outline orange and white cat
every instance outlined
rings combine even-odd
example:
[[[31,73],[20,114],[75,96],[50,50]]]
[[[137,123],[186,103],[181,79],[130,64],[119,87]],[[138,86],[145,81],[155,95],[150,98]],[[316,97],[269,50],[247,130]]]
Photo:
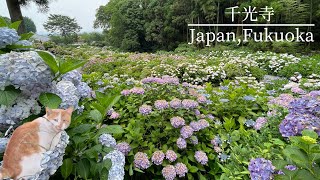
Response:
[[[70,125],[73,106],[65,110],[61,109],[52,109],[46,108],[46,114],[42,117],[40,117],[30,122],[24,124],[18,127],[13,133],[9,141],[4,154],[2,167],[0,170],[0,179],[8,178],[19,179],[24,179],[24,177],[32,176],[37,173],[41,170],[41,162],[44,152],[51,150],[53,150],[60,140],[61,132],[65,129]]]

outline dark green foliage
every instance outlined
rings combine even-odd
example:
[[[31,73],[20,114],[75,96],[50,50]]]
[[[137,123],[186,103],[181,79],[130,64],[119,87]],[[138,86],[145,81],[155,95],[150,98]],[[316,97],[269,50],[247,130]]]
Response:
[[[189,42],[190,31],[187,24],[192,23],[213,24],[217,23],[241,23],[246,14],[235,16],[235,20],[232,22],[230,13],[226,13],[226,8],[237,6],[241,8],[251,6],[255,7],[259,9],[266,6],[274,8],[274,14],[271,18],[271,21],[267,23],[281,24],[296,23],[312,23],[316,24],[315,30],[319,28],[320,7],[318,5],[320,0],[311,0],[307,1],[293,0],[275,0],[269,1],[261,0],[247,1],[249,0],[237,1],[205,0],[145,0],[141,1],[125,0],[112,0],[104,6],[100,6],[97,12],[94,27],[99,27],[104,29],[107,34],[107,42],[111,45],[120,49],[130,51],[174,50],[179,44]],[[297,46],[305,46],[308,44],[286,43],[279,42],[275,43],[252,43],[246,44],[255,50],[295,53]],[[239,36],[243,35],[241,27],[219,27],[219,30],[214,27],[197,27],[195,31],[210,32],[218,31],[221,32],[234,32]],[[269,27],[269,32],[288,32],[294,31],[294,27]],[[302,27],[301,31],[312,31],[316,42],[320,36],[317,31],[313,30],[309,27]],[[250,23],[266,23],[263,18],[258,18],[258,22],[247,22]],[[259,32],[263,31],[263,28],[253,27],[254,31]],[[204,47],[204,44],[198,44],[199,47]],[[239,46],[231,44],[234,48]]]
[[[35,23],[32,21],[33,20],[28,17],[24,17],[24,21],[25,29],[26,32],[31,32],[36,33],[37,31],[37,29]]]

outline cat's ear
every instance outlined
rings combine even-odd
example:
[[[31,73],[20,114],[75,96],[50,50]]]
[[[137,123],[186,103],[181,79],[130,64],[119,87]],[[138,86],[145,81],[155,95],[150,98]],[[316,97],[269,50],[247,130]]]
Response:
[[[71,105],[67,110],[66,108],[66,112],[70,114],[72,114],[72,113],[74,109],[73,105],[72,107]]]
[[[46,107],[46,113],[48,117],[52,112],[52,108],[51,110],[49,107]]]

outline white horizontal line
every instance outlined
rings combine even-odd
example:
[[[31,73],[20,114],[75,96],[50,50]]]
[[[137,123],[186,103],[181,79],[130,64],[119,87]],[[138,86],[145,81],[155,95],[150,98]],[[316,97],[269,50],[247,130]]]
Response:
[[[264,26],[285,27],[296,26],[297,28],[297,26],[301,27],[306,26],[315,26],[315,24],[188,24],[189,28],[191,26],[198,27],[219,26],[223,27],[223,26],[227,27],[234,26],[252,26],[259,27]]]

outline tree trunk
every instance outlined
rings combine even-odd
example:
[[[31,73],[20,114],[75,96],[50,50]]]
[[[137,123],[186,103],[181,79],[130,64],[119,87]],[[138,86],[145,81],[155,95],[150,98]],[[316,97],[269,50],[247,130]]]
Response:
[[[18,30],[18,34],[21,34],[25,32],[25,27],[23,22],[23,18],[19,2],[18,0],[6,0],[7,5],[9,12],[11,20],[11,22],[20,21],[22,21],[20,25]]]

